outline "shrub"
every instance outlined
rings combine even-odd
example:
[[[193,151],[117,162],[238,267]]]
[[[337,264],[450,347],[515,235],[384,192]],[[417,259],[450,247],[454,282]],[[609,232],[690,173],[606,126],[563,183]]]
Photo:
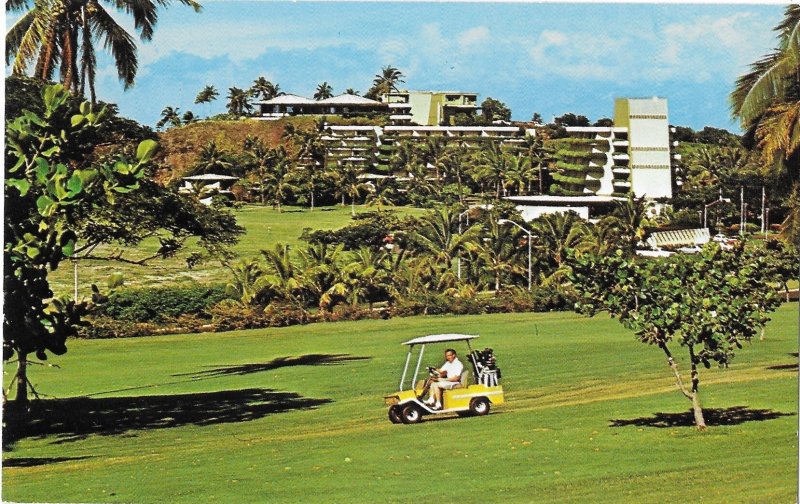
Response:
[[[211,316],[211,320],[216,329],[220,331],[260,328],[269,326],[269,319],[265,314],[263,308],[255,305],[243,305],[240,303],[229,299],[225,299],[214,305],[208,308],[208,312]]]
[[[107,302],[100,309],[98,314],[112,318],[121,322],[144,323],[161,323],[185,315],[196,315],[207,316],[204,311],[212,305],[224,299],[231,298],[226,294],[224,285],[200,286],[128,289],[113,293]]]

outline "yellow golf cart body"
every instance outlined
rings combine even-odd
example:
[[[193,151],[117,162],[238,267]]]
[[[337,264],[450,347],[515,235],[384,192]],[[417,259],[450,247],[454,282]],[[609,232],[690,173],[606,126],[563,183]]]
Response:
[[[425,414],[442,414],[451,413],[481,415],[488,414],[491,406],[504,403],[504,395],[502,386],[498,384],[496,371],[478,367],[481,366],[474,357],[475,353],[469,342],[478,337],[477,335],[455,334],[438,334],[420,337],[404,342],[409,348],[398,392],[386,395],[384,400],[389,409],[389,419],[394,423],[418,423]],[[433,344],[448,343],[453,342],[466,342],[469,352],[462,362],[464,367],[460,383],[451,389],[443,391],[442,409],[434,409],[423,402],[424,380],[417,380],[426,346]],[[419,348],[419,354],[413,376],[408,373],[414,348]]]

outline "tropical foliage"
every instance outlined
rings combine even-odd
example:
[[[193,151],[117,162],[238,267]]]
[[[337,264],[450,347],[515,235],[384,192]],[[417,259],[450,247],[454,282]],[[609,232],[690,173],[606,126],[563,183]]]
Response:
[[[92,103],[96,101],[94,85],[97,65],[96,46],[101,40],[103,46],[114,58],[119,79],[126,89],[133,85],[138,67],[137,47],[134,38],[101,3],[95,0],[68,1],[64,0],[36,1],[26,0],[11,0],[6,3],[6,11],[23,14],[6,34],[6,63],[13,61],[12,72],[18,75],[25,74],[35,60],[33,77],[45,81],[53,80],[57,68],[60,80],[66,89],[83,94],[87,85]],[[130,0],[121,0],[112,4],[119,12],[132,15],[134,24],[142,41],[152,40],[158,17],[158,8],[170,5],[171,0],[161,0],[157,2],[138,2]],[[177,0],[183,4],[191,7],[198,13],[202,6],[193,0]]]

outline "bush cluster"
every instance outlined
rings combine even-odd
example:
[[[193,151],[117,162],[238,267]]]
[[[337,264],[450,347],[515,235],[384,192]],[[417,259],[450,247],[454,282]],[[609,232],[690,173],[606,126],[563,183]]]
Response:
[[[100,307],[97,315],[109,317],[123,323],[162,323],[173,320],[183,315],[196,315],[208,317],[205,309],[231,296],[226,294],[224,285],[211,285],[213,286],[163,287],[165,288],[128,289],[113,293],[109,298],[108,302]]]

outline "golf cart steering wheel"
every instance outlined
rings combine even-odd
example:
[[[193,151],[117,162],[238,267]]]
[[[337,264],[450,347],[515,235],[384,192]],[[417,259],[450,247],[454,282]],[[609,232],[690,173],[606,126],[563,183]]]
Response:
[[[429,366],[427,368],[430,376],[438,378],[441,377],[441,374],[435,367]]]

